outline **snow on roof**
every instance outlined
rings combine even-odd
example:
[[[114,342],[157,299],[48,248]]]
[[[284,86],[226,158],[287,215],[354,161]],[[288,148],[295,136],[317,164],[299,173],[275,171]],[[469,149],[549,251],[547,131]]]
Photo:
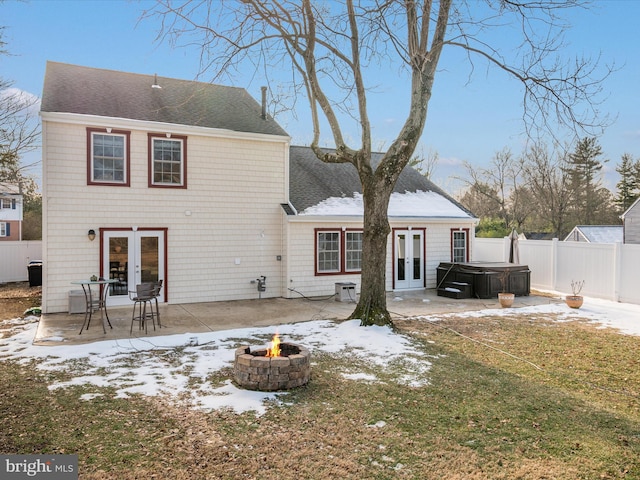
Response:
[[[387,214],[391,217],[416,217],[439,218],[460,218],[471,219],[470,215],[441,195],[435,192],[416,191],[418,192],[392,193]],[[362,216],[364,211],[362,194],[356,192],[353,197],[335,197],[329,198],[314,206],[310,207],[299,213],[299,215],[348,216]]]

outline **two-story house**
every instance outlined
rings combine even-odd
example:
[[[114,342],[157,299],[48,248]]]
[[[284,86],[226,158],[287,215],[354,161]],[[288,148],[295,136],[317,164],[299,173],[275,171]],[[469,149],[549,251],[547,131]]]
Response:
[[[22,237],[23,207],[23,197],[20,193],[19,186],[5,183],[0,183],[0,241],[20,241]]]
[[[314,158],[308,148],[290,146],[290,137],[244,89],[217,85],[48,62],[41,108],[43,145],[43,312],[50,313],[67,310],[71,282],[94,275],[117,280],[108,290],[107,305],[129,304],[128,291],[140,282],[163,280],[162,302],[187,303],[268,297],[333,294],[336,282],[359,282],[359,264],[362,229],[362,207],[358,178],[352,165],[326,165]],[[389,237],[388,289],[435,287],[435,268],[440,261],[469,260],[476,218],[413,169],[406,169],[392,198],[389,214],[394,233]],[[258,293],[256,279],[266,277],[266,290]]]

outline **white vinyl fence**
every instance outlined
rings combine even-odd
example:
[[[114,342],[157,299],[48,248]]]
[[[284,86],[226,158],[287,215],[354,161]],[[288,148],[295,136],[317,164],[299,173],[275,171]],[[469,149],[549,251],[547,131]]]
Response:
[[[28,265],[30,261],[42,259],[42,241],[5,241],[0,243],[0,283],[22,281],[28,281]]]
[[[611,244],[603,244],[580,242],[566,242],[555,240],[518,240],[520,264],[529,266],[531,273],[531,288],[549,290],[570,294],[572,281],[584,281],[583,295],[629,303],[640,304],[640,245],[615,243]],[[503,239],[474,238],[473,261],[502,262],[508,261],[510,241],[507,237]]]

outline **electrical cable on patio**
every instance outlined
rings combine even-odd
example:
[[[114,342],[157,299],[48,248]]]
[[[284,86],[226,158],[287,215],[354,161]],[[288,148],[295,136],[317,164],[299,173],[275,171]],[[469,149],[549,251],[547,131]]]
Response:
[[[311,301],[324,301],[328,300],[337,296],[337,294],[333,294],[325,297],[308,297],[301,292],[293,288],[288,288],[289,291],[296,293],[303,297],[305,299]]]

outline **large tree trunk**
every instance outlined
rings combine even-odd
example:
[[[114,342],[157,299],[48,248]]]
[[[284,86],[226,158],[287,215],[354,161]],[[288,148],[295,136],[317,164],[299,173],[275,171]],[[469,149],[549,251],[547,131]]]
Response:
[[[374,178],[370,178],[367,182],[363,182],[364,218],[364,226],[362,252],[361,289],[360,297],[357,306],[349,318],[354,319],[360,319],[363,326],[392,324],[391,318],[386,306],[386,275],[387,253],[387,240],[390,230],[387,213],[390,196],[392,189],[384,185],[376,184]]]

